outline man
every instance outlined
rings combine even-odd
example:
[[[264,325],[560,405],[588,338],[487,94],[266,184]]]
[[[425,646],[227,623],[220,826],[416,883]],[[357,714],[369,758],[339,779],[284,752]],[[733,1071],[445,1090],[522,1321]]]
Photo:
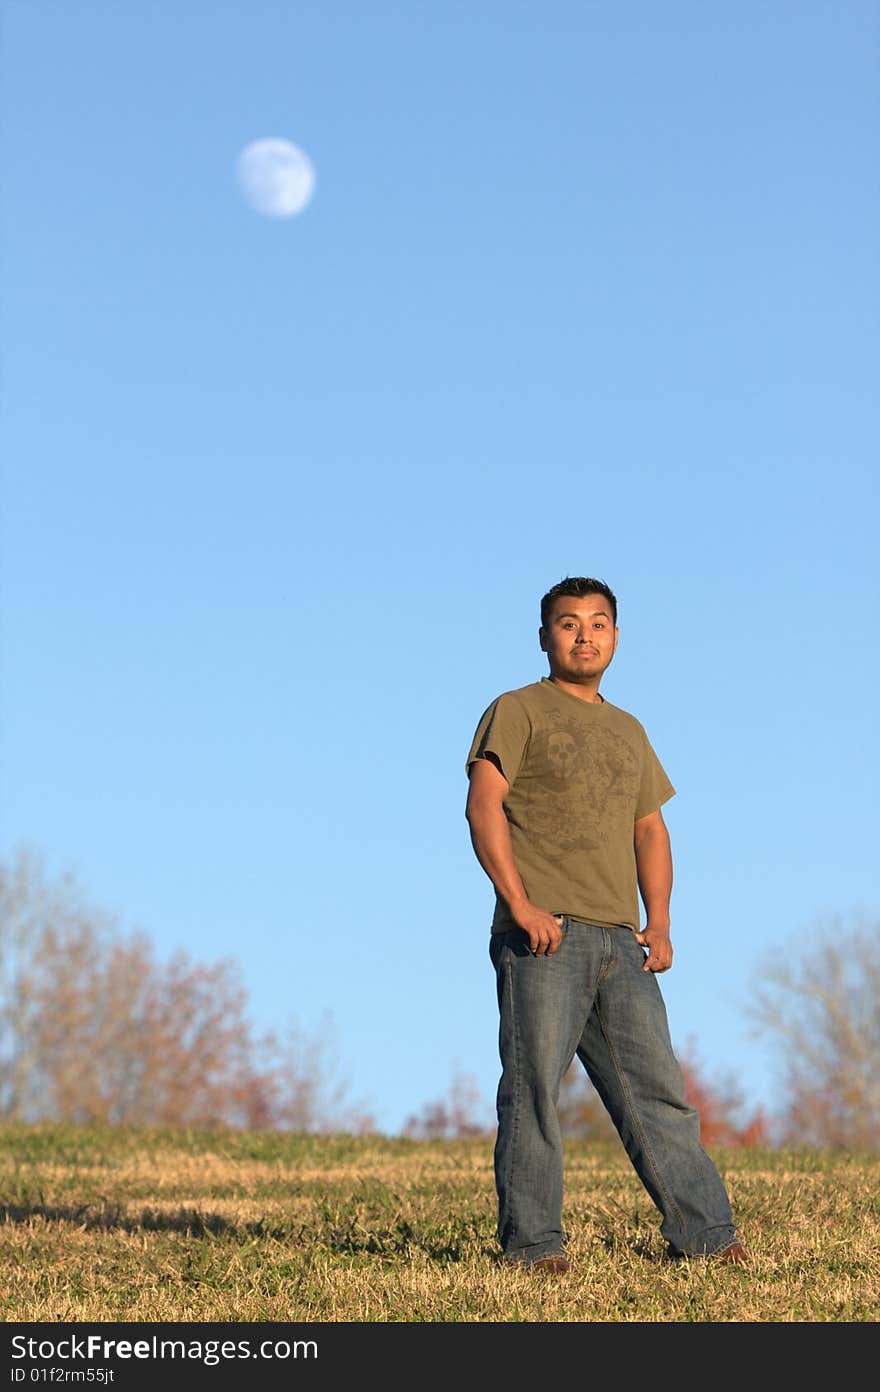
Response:
[[[576,1053],[610,1115],[637,1173],[661,1214],[668,1255],[740,1262],[748,1258],[737,1238],[722,1177],[699,1142],[699,1115],[684,1101],[682,1072],[674,1055],[657,974],[669,970],[674,956],[670,937],[671,849],[661,807],[675,792],[638,719],[602,698],[598,688],[618,645],[617,600],[605,581],[569,576],[551,588],[541,601],[540,647],[549,660],[549,676],[496,697],[478,723],[466,764],[469,780],[466,815],[475,854],[496,890],[489,954],[496,970],[502,1071],[497,1094],[498,1125],[494,1156],[499,1242],[507,1262],[560,1274],[569,1270],[562,1227],[563,1149],[556,1107],[562,1080]],[[640,928],[639,894],[647,920]]]

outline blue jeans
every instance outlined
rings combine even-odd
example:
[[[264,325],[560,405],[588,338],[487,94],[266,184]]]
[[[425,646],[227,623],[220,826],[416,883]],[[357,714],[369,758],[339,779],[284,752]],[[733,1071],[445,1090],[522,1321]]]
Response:
[[[562,1080],[576,1053],[611,1117],[639,1178],[662,1215],[661,1231],[670,1256],[710,1255],[736,1240],[728,1196],[719,1172],[700,1143],[698,1113],[684,1101],[682,1073],[671,1044],[665,1006],[655,973],[643,971],[646,954],[629,927],[605,928],[563,918],[563,941],[553,956],[533,956],[526,935],[519,928],[490,936],[490,956],[496,971],[500,1018],[499,1043],[502,1071],[497,1094],[498,1125],[494,1159],[498,1207],[497,1237],[507,1259],[527,1263],[562,1252],[563,1147],[556,1107]]]

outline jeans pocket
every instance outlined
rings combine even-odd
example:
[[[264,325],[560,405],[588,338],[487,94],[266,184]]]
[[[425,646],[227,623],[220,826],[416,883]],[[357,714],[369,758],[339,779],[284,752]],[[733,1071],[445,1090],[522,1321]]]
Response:
[[[529,940],[524,931],[518,927],[494,932],[490,935],[489,953],[492,964],[497,970],[506,952],[511,952],[516,956],[530,956]]]

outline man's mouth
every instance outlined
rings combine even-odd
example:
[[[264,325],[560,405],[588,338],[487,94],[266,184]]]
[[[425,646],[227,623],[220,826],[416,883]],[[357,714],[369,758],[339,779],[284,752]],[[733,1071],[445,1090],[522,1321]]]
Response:
[[[588,650],[581,648],[577,648],[572,651],[574,655],[592,656],[596,656],[599,654],[594,650]]]

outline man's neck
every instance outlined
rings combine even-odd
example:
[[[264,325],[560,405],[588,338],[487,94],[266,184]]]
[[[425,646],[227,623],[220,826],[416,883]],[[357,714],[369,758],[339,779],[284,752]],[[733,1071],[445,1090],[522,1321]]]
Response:
[[[573,696],[588,703],[604,703],[604,698],[598,692],[598,683],[573,683],[561,680],[551,674],[548,680]]]

